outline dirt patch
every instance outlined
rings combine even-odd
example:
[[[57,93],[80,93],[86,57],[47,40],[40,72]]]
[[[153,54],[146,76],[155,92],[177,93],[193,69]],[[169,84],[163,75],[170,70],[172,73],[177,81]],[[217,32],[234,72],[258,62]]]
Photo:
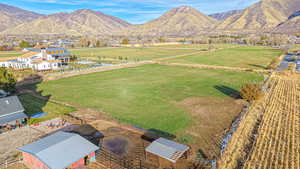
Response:
[[[126,137],[122,136],[114,136],[112,137],[108,137],[103,140],[103,145],[106,149],[119,156],[119,157],[123,157],[128,155],[131,150],[132,152],[133,146],[131,140]]]
[[[192,146],[194,150],[202,152],[207,158],[213,158],[220,155],[221,141],[224,136],[225,136],[226,132],[230,127],[233,121],[237,118],[246,102],[241,100],[237,100],[230,98],[218,99],[220,98],[198,97],[191,97],[193,98],[188,98],[176,104],[185,109],[192,115],[193,122],[187,130],[180,134],[181,136],[178,138],[188,136],[193,138],[191,142]]]
[[[220,99],[205,97],[202,98],[198,97],[191,97],[193,98],[188,98],[178,103],[177,104],[183,107],[189,111],[194,116],[202,116],[202,118],[214,116],[222,114],[226,114],[226,112],[231,111],[239,111],[241,108],[245,103],[243,100],[237,100],[228,98],[224,99]]]

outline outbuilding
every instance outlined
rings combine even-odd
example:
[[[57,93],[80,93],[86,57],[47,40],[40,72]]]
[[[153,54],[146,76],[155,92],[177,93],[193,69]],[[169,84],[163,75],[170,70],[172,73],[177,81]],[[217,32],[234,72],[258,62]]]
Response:
[[[23,161],[26,166],[30,168],[39,169],[66,169],[64,168],[73,169],[83,169],[91,162],[96,161],[95,154],[96,151],[99,150],[99,147],[93,144],[84,138],[77,134],[59,131],[38,141],[28,145],[18,148],[18,150],[22,152],[23,157]]]
[[[19,100],[17,96],[11,96],[9,97],[0,98],[0,126],[7,125],[5,124],[16,125],[16,123],[17,123],[21,124],[24,120],[25,119],[29,117],[23,112],[25,111],[24,108]]]
[[[146,149],[146,155],[149,159],[154,157],[158,157],[158,163],[160,168],[166,168],[171,166],[174,168],[181,168],[177,165],[177,161],[187,159],[190,148],[190,147],[185,145],[174,142],[175,141],[168,140],[164,138],[159,138],[150,144]]]

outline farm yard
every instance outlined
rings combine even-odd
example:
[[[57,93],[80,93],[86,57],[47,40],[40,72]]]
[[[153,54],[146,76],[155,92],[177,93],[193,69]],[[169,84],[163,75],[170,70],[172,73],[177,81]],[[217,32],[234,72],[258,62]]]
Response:
[[[195,143],[201,147],[203,152],[211,157],[219,153],[219,143],[225,133],[224,129],[229,127],[234,119],[238,116],[243,105],[240,101],[235,100],[241,85],[250,81],[261,81],[264,79],[260,75],[251,73],[231,72],[212,70],[165,66],[154,64],[141,66],[85,75],[45,82],[37,85],[37,91],[41,91],[44,96],[51,95],[51,99],[97,110],[115,118],[120,121],[155,131],[176,139],[182,142],[191,143]],[[215,107],[216,104],[223,106],[220,109]]]
[[[167,62],[174,63],[197,64],[211,65],[222,66],[236,67],[256,69],[266,69],[272,60],[282,54],[281,50],[266,47],[248,46],[239,46],[241,47],[230,48],[226,48],[215,51],[208,52],[204,53],[200,53],[184,57],[177,58],[172,60],[168,60]]]
[[[67,114],[83,119],[101,131],[109,130],[106,121],[127,126],[132,129],[138,129],[143,128],[167,138],[191,146],[193,150],[193,156],[212,160],[220,155],[223,138],[227,133],[233,121],[237,118],[248,103],[240,98],[239,90],[243,84],[254,82],[262,82],[265,77],[261,74],[244,71],[235,68],[249,68],[263,71],[270,61],[281,54],[279,50],[262,47],[255,47],[231,45],[215,45],[212,51],[203,51],[210,46],[182,45],[173,46],[163,46],[144,48],[105,48],[75,49],[71,50],[72,54],[79,56],[81,60],[88,59],[93,61],[114,60],[140,61],[146,62],[134,62],[132,66],[125,64],[96,68],[89,72],[75,72],[57,73],[40,73],[41,76],[46,77],[43,82],[18,87],[19,91],[19,97],[29,115],[42,112],[49,113],[46,117],[31,119],[30,123],[33,124],[58,117],[65,118]],[[180,63],[198,55],[205,58],[205,62],[183,62],[185,66],[172,65],[163,63]],[[195,67],[187,66],[195,64],[209,65],[206,67]],[[224,63],[217,69],[210,67],[222,62]],[[252,56],[255,59],[247,59]],[[130,137],[125,138],[133,141]]]

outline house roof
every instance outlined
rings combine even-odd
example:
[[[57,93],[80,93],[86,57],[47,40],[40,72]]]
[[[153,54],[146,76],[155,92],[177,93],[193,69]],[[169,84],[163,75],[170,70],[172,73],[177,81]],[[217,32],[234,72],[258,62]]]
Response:
[[[17,96],[9,96],[11,97],[0,98],[0,124],[2,124],[13,121],[25,118],[27,118],[27,116],[28,115],[24,114],[24,108],[20,102]]]
[[[23,54],[24,55],[17,57],[20,58],[26,58],[39,54],[39,52],[30,52]]]
[[[9,57],[0,57],[0,63],[2,60],[2,62],[11,60],[15,60],[19,57],[13,56]]]
[[[22,105],[17,96],[11,96],[9,97],[1,98],[0,101],[0,117],[14,113],[21,112],[25,111],[24,110],[23,106]]]
[[[38,141],[28,145],[18,148],[19,151],[25,152],[30,154],[36,157],[51,169],[62,169],[66,168],[75,162],[91,153],[99,149],[99,148],[84,138],[77,134],[60,131],[56,133],[46,137]]]
[[[174,163],[187,151],[189,150],[189,147],[185,145],[177,143],[173,141],[168,140],[163,138],[159,138],[153,142],[146,148],[146,152],[148,152],[156,155],[160,157],[170,161]]]

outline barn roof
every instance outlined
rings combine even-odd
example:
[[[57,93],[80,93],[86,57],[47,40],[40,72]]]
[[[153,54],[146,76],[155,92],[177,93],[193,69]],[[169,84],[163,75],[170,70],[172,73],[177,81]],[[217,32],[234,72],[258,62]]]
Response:
[[[0,98],[0,124],[2,124],[13,121],[25,118],[27,118],[27,116],[28,115],[24,114],[24,109],[17,96],[9,96],[11,97]]]
[[[168,140],[163,138],[159,138],[150,144],[146,149],[147,152],[154,154],[160,157],[168,160],[174,163],[187,151],[189,150],[189,147],[185,145],[177,143],[173,141]]]
[[[27,145],[17,149],[21,151],[28,153],[32,155],[41,161],[51,169],[62,169],[66,168],[75,162],[91,153],[99,149],[99,148],[84,138],[77,134],[60,131],[56,133],[46,137],[38,141],[28,145]]]

